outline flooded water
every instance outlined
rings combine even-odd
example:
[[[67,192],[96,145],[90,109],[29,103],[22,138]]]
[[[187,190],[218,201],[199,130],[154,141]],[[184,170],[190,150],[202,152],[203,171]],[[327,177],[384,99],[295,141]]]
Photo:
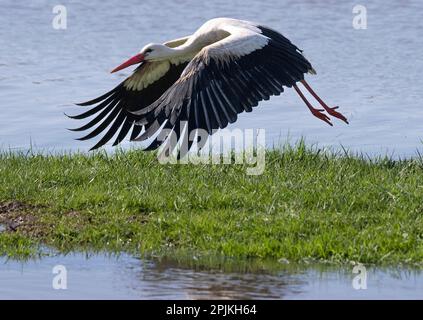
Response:
[[[365,2],[367,13],[367,30],[357,30],[352,27],[354,1],[332,1],[318,2],[310,0],[290,1],[275,0],[263,2],[248,0],[202,2],[181,0],[164,3],[152,0],[138,1],[126,1],[123,7],[121,1],[60,1],[67,8],[67,30],[55,30],[51,25],[55,15],[52,11],[58,1],[36,0],[25,2],[3,0],[0,5],[2,16],[0,20],[0,148],[27,149],[31,146],[36,149],[52,151],[86,149],[94,143],[74,141],[79,136],[66,130],[81,124],[65,117],[62,113],[76,114],[82,109],[72,104],[96,97],[116,85],[130,70],[112,76],[109,71],[123,60],[137,52],[146,43],[163,41],[192,33],[207,19],[220,16],[226,16],[256,21],[279,30],[301,48],[317,70],[318,76],[307,78],[319,94],[333,105],[340,105],[350,121],[349,127],[336,120],[334,129],[312,116],[297,95],[291,90],[262,104],[251,114],[242,114],[230,128],[266,128],[266,142],[269,146],[305,137],[308,142],[338,148],[341,144],[350,150],[372,154],[394,153],[399,156],[413,156],[422,145],[423,129],[422,87],[421,73],[423,61],[419,56],[423,46],[421,13],[423,9],[423,2],[417,0],[384,2],[374,0]]]
[[[64,256],[55,256],[25,263],[0,259],[0,299],[419,299],[423,298],[423,276],[421,272],[405,269],[398,270],[367,268],[366,289],[356,290],[353,285],[353,279],[358,275],[353,273],[353,267],[340,269],[326,266],[300,267],[281,265],[280,270],[269,273],[244,273],[213,271],[202,271],[178,267],[178,265],[167,262],[144,261],[124,255],[117,257],[109,257],[102,255],[95,255],[88,258],[80,253]],[[59,282],[57,277],[61,277],[66,289],[56,289]]]
[[[109,71],[149,42],[160,42],[190,34],[209,18],[224,16],[256,21],[280,31],[302,49],[317,71],[317,76],[307,78],[316,91],[332,105],[339,105],[350,121],[349,126],[335,120],[333,128],[314,118],[292,90],[261,104],[253,113],[240,115],[239,120],[229,128],[266,128],[266,144],[270,146],[304,137],[308,143],[337,148],[341,145],[351,150],[376,155],[393,154],[403,157],[415,156],[417,149],[422,149],[423,127],[423,86],[421,72],[423,64],[420,54],[423,48],[423,22],[421,18],[423,2],[418,0],[385,2],[373,0],[365,1],[368,25],[366,30],[357,30],[352,27],[354,1],[259,1],[245,0],[201,2],[184,0],[163,2],[153,0],[107,1],[60,0],[67,10],[67,30],[57,30],[52,27],[53,8],[59,2],[50,0],[35,0],[23,2],[2,0],[0,26],[0,149],[25,150],[31,147],[43,151],[86,150],[95,143],[74,141],[79,135],[65,130],[82,124],[64,117],[64,113],[75,114],[82,110],[73,103],[89,100],[112,88],[130,73],[130,69],[112,76]],[[369,269],[367,290],[355,290],[352,286],[352,270],[319,267],[282,271],[272,274],[212,272],[185,269],[175,266],[140,260],[123,255],[118,259],[95,255],[87,260],[81,255],[51,257],[25,263],[0,260],[0,298],[44,299],[81,298],[115,298],[119,299],[170,298],[180,299],[207,298],[423,298],[423,275],[415,271]],[[53,290],[52,285],[52,268],[59,263],[67,267],[68,290]],[[124,147],[131,145],[126,141]]]

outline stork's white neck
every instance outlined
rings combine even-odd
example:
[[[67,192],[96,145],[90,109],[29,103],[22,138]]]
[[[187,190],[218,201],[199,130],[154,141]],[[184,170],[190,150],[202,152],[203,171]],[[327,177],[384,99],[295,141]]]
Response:
[[[192,44],[184,44],[180,46],[173,48],[168,47],[164,45],[160,46],[160,50],[157,50],[152,56],[147,59],[150,61],[159,61],[168,60],[175,64],[179,64],[181,62],[190,60],[201,49],[191,43]]]

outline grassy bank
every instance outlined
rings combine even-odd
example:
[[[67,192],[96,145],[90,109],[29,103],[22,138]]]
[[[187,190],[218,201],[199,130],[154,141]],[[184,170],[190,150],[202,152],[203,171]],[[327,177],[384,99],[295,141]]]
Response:
[[[38,156],[7,154],[0,155],[0,221],[6,228],[0,235],[0,254],[24,256],[36,252],[40,244],[50,246],[61,251],[88,250],[126,251],[132,253],[144,253],[163,256],[255,258],[286,261],[299,261],[310,259],[338,262],[359,261],[365,263],[393,264],[401,262],[422,264],[423,260],[423,166],[421,160],[394,161],[387,159],[372,161],[355,157],[330,155],[300,147],[266,152],[266,166],[263,176],[247,176],[244,165],[160,165],[153,154],[133,151],[119,152],[112,156],[101,153],[88,155]]]

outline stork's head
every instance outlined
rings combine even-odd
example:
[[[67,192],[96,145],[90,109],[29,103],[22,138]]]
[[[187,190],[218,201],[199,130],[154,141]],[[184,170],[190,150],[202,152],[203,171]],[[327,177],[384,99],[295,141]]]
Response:
[[[111,71],[111,73],[121,70],[135,64],[138,64],[144,61],[155,61],[164,59],[169,56],[170,48],[162,44],[150,43],[142,48],[140,52],[136,55],[126,61]]]

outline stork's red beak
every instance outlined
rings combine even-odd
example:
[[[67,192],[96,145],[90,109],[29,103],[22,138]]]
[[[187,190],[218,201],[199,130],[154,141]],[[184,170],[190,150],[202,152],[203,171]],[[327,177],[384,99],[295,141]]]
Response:
[[[144,55],[140,53],[134,56],[111,71],[111,73],[113,73],[128,67],[132,65],[140,63],[143,61],[144,61]]]

